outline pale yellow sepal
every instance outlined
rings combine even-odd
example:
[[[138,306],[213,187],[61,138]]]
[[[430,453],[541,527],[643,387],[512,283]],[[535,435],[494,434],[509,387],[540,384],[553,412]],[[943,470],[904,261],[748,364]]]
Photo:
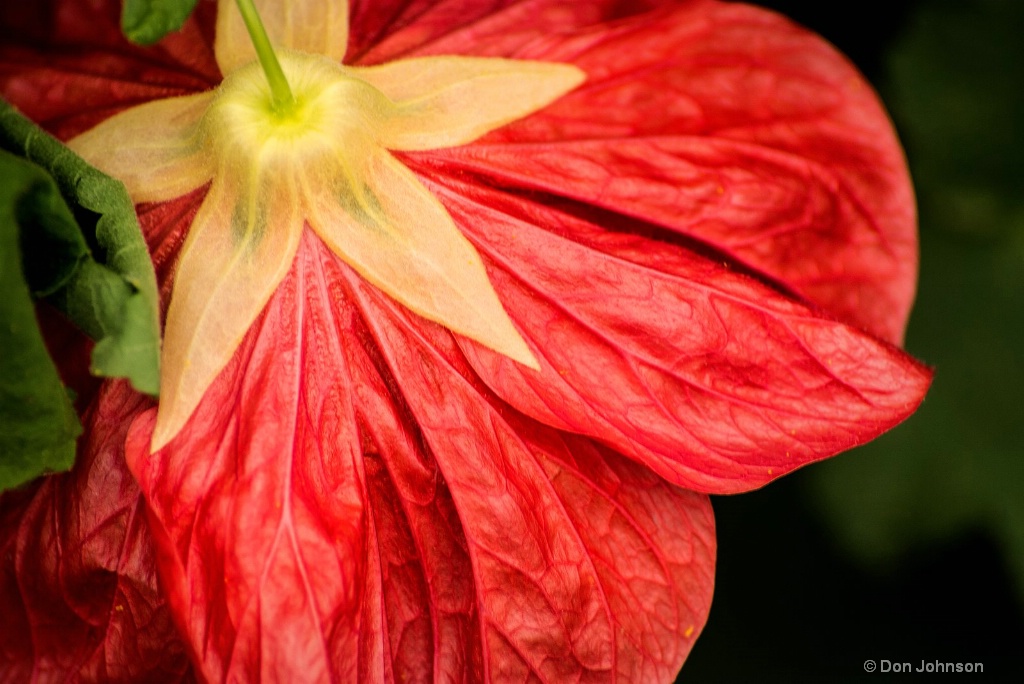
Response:
[[[199,123],[213,98],[213,92],[158,100],[128,109],[104,121],[94,128],[68,142],[72,150],[105,173],[123,181],[134,203],[165,201],[179,197],[209,182],[213,174],[211,158],[202,149]]]
[[[274,47],[327,56],[337,64],[343,60],[347,48],[348,34],[348,0],[253,0]],[[258,59],[235,0],[218,0],[215,42],[215,57],[223,75],[227,76],[240,67]]]
[[[338,256],[382,291],[421,316],[468,337],[535,370],[540,366],[506,313],[491,284],[479,254],[459,230],[445,209],[411,172],[385,150],[377,148],[367,158],[354,188],[346,182],[333,186],[309,187],[309,224]]]
[[[352,74],[372,85],[397,105],[395,112],[376,133],[382,145],[389,149],[409,151],[443,148],[466,144],[497,128],[543,108],[585,81],[585,73],[573,65],[512,59],[448,56],[404,59],[373,67],[349,68]]]
[[[196,216],[178,262],[172,298],[165,325],[161,374],[161,397],[151,449],[159,450],[182,428],[217,375],[226,366],[248,330],[287,273],[295,257],[303,229],[296,179],[281,168],[272,176],[255,168],[249,177],[239,177],[234,169],[221,168]]]
[[[580,84],[586,76],[572,65],[501,59],[450,56],[414,58],[374,67],[348,67],[340,64],[347,41],[347,3],[336,0],[256,1],[295,98],[284,108],[272,97],[234,0],[220,0],[215,50],[226,81],[213,93],[161,101],[127,110],[74,141],[88,160],[125,182],[136,202],[172,199],[210,182],[210,189],[192,225],[177,266],[164,337],[160,405],[151,447],[160,450],[182,429],[290,269],[307,222],[333,252],[367,280],[413,312],[531,368],[540,368],[536,358],[504,309],[481,258],[436,197],[387,150],[415,151],[463,145],[544,107]]]

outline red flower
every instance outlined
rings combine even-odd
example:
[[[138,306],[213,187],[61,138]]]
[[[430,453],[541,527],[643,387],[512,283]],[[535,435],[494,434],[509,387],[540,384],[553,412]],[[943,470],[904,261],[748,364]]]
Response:
[[[566,680],[671,681],[705,623],[713,584],[714,529],[707,494],[749,491],[791,470],[869,440],[907,417],[922,399],[931,374],[897,349],[912,299],[917,264],[913,201],[900,148],[872,92],[852,68],[823,42],[774,15],[751,7],[707,1],[667,3],[442,0],[353,3],[345,65],[373,65],[413,56],[463,54],[576,65],[587,80],[552,104],[464,145],[394,154],[434,196],[480,258],[493,292],[536,364],[536,370],[492,350],[498,346],[408,302],[339,253],[312,217],[295,235],[294,260],[198,404],[149,453],[157,409],[119,383],[108,383],[94,401],[76,470],[0,500],[2,661],[12,678],[181,679],[196,671],[209,680]],[[0,90],[25,112],[67,140],[131,105],[209,90],[221,83],[211,5],[202,3],[193,22],[153,50],[129,47],[117,32],[117,2],[56,0],[43,8],[3,8]],[[207,190],[138,207],[166,298],[171,298],[174,263]]]

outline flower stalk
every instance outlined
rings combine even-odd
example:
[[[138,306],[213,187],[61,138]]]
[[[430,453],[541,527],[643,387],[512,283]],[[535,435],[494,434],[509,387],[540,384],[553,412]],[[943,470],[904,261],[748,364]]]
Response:
[[[271,91],[274,111],[285,112],[293,106],[295,101],[292,91],[257,11],[252,0],[235,0],[252,41],[259,60],[268,81]]]

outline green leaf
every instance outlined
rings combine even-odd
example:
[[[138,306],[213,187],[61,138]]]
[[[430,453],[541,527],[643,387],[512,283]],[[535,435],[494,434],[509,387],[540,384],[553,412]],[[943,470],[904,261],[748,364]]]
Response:
[[[9,104],[0,101],[0,148],[36,163],[52,176],[61,197],[67,203],[75,219],[70,223],[62,214],[57,196],[34,194],[21,215],[24,225],[32,229],[24,233],[24,270],[32,289],[66,314],[80,328],[96,341],[90,368],[95,375],[127,378],[137,390],[155,396],[159,390],[159,359],[160,347],[157,287],[151,261],[128,194],[121,183],[97,171],[55,139],[16,112]],[[75,222],[81,230],[81,236],[69,228]]]
[[[123,31],[128,38],[137,44],[150,45],[156,43],[169,33],[180,29],[195,7],[197,0],[124,0],[121,23]]]
[[[75,453],[75,441],[82,429],[54,364],[49,357],[35,317],[35,309],[22,267],[18,235],[26,232],[20,225],[25,214],[49,214],[54,224],[52,247],[70,257],[63,263],[41,264],[36,275],[53,284],[68,278],[67,264],[74,261],[81,245],[75,239],[77,228],[66,206],[61,208],[59,195],[53,182],[40,168],[0,150],[0,263],[0,418],[0,491],[18,486],[46,472],[66,470],[72,465]],[[46,241],[35,236],[36,245]]]

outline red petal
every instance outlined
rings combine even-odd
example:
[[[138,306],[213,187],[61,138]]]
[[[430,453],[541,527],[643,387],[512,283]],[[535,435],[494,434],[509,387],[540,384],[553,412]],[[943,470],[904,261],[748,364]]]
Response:
[[[87,432],[74,471],[45,479],[32,491],[3,493],[0,511],[0,616],[0,679],[7,681],[172,682],[193,680],[189,663],[157,584],[155,562],[140,492],[124,463],[123,444],[130,418],[150,403],[121,383],[106,384],[94,408],[86,415]]]
[[[191,646],[195,662],[208,680],[289,681],[335,678],[349,682],[355,672],[367,524],[361,446],[352,415],[354,392],[318,268],[318,258],[306,245],[292,271],[185,429],[162,452],[147,455],[154,413],[142,416],[129,436],[128,459],[152,508],[151,524],[160,547],[162,579],[179,624]]]
[[[538,356],[543,372],[531,372],[466,340],[459,340],[475,370],[504,400],[538,420],[561,429],[593,436],[651,467],[674,483],[709,493],[731,493],[755,488],[797,467],[867,441],[911,415],[930,384],[930,372],[897,349],[796,302],[765,285],[681,247],[628,233],[617,233],[528,200],[449,180],[455,191],[435,185],[441,199],[488,263],[490,276],[508,312]]]
[[[707,617],[713,572],[713,525],[706,497],[673,488],[645,469],[610,452],[507,413],[498,400],[465,378],[473,376],[446,330],[412,316],[363,281],[307,233],[295,268],[184,431],[161,452],[146,456],[152,413],[139,418],[129,437],[129,461],[149,500],[161,557],[161,580],[203,675],[211,680],[304,677],[373,681],[450,679],[474,681],[524,671],[557,678],[587,674],[603,679],[669,679],[675,674]],[[385,346],[381,359],[373,335]]]
[[[414,54],[470,54],[486,56],[504,56],[539,37],[559,34],[583,27],[637,13],[664,3],[657,0],[636,0],[626,3],[615,0],[593,0],[571,3],[555,0],[354,0],[351,4],[351,29],[347,63],[375,64]]]
[[[673,488],[647,470],[578,438],[565,436],[511,413],[476,382],[447,332],[415,318],[356,279],[351,281],[411,410],[447,484],[465,534],[473,566],[484,645],[484,679],[502,681],[535,679],[542,681],[666,681],[674,677],[706,619],[712,583],[714,542],[710,510],[705,497]]]
[[[32,119],[62,139],[73,137],[126,107],[156,99],[205,90],[221,82],[212,49],[214,3],[200,2],[194,17],[183,28],[149,49],[128,44],[120,30],[121,1],[69,2],[65,0],[44,0],[30,3],[7,2],[0,4],[0,94]]]
[[[653,222],[712,247],[875,334],[895,343],[901,342],[916,283],[917,246],[914,200],[902,152],[875,94],[853,67],[823,40],[762,9],[728,3],[695,2],[594,27],[568,30],[608,15],[609,7],[591,14],[577,11],[555,30],[546,20],[561,21],[560,2],[519,3],[484,19],[458,17],[443,3],[385,41],[366,57],[381,60],[393,45],[422,54],[467,52],[572,63],[588,72],[588,82],[550,107],[493,133],[478,144],[430,153],[431,159],[445,158],[449,169],[479,173],[487,184],[543,190]]]

